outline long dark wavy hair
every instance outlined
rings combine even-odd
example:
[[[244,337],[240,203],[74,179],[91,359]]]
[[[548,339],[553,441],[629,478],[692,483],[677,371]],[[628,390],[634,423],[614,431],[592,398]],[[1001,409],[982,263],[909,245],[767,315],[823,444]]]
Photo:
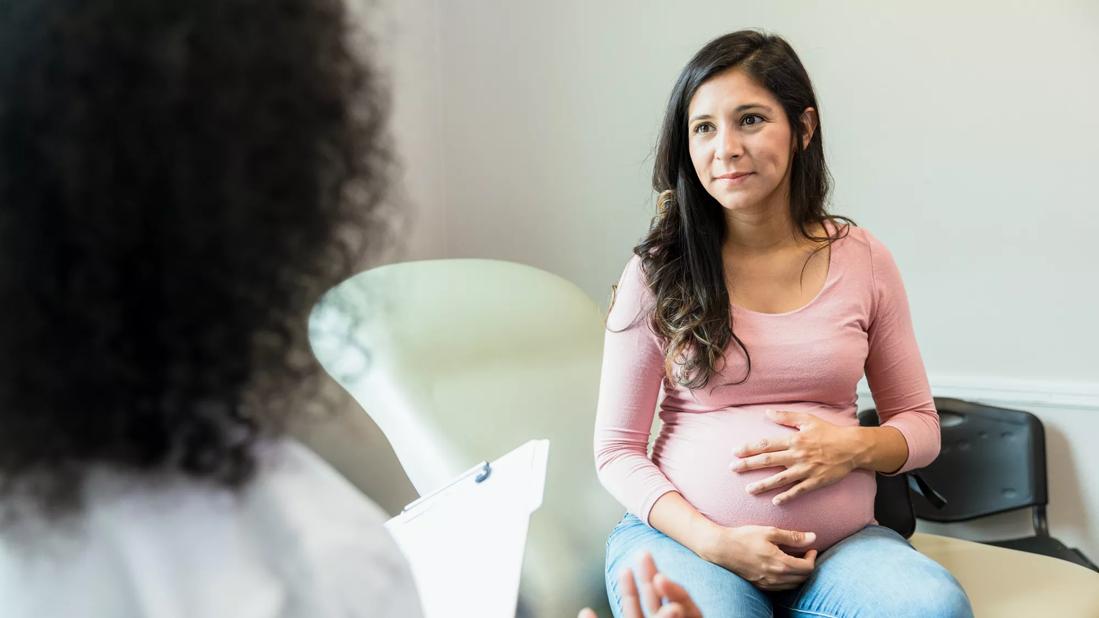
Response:
[[[779,36],[747,30],[724,35],[706,44],[681,71],[670,96],[658,142],[653,175],[653,188],[658,193],[657,212],[647,234],[634,250],[655,300],[649,320],[652,330],[665,342],[665,363],[668,379],[691,389],[703,388],[723,367],[726,349],[732,341],[745,353],[746,369],[741,384],[751,373],[751,359],[746,346],[734,332],[721,249],[727,234],[723,207],[702,187],[689,154],[688,107],[697,89],[707,80],[734,67],[741,70],[769,91],[781,103],[793,135],[789,203],[791,219],[804,238],[823,243],[816,252],[847,234],[847,226],[838,226],[824,237],[816,237],[812,228],[834,219],[854,223],[845,217],[834,217],[826,213],[826,201],[831,184],[824,156],[821,128],[817,126],[808,145],[803,147],[800,116],[808,106],[820,111],[809,76],[791,46]]]
[[[238,488],[252,476],[256,441],[279,431],[291,414],[297,414],[322,375],[307,346],[306,314],[320,294],[374,254],[388,235],[386,189],[392,161],[385,133],[388,97],[378,75],[364,61],[343,0],[18,0],[0,8],[0,346],[0,500],[31,502],[54,514],[79,508],[80,480],[94,463],[132,471],[168,470]]]

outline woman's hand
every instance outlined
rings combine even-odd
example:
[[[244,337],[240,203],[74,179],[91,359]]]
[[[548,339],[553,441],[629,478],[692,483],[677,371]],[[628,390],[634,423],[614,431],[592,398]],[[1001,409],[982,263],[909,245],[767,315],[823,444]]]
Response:
[[[839,426],[807,413],[769,410],[766,415],[772,421],[799,430],[787,437],[770,438],[740,447],[735,454],[741,460],[732,462],[730,469],[739,472],[782,466],[786,469],[747,487],[749,494],[760,494],[779,488],[790,486],[787,490],[775,496],[771,502],[778,505],[804,493],[836,483],[856,468],[870,448],[861,431],[867,428]]]
[[[790,555],[781,549],[779,545],[795,548],[811,544],[815,539],[815,533],[790,531],[767,526],[746,525],[733,528],[719,528],[717,535],[701,557],[733,572],[762,590],[773,591],[788,590],[798,587],[809,577],[815,567],[817,549],[811,549],[801,558]]]
[[[635,583],[632,569],[624,568],[619,575],[619,587],[622,597],[622,611],[625,618],[643,618],[642,600],[653,618],[701,618],[701,613],[685,589],[658,572],[650,553],[646,552],[642,554],[638,572],[641,590]],[[578,618],[598,618],[590,608],[586,608],[579,613]]]

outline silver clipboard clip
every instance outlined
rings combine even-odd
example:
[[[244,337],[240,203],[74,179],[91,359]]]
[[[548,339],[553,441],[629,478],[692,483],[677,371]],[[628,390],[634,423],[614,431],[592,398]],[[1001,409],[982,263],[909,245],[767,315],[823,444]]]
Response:
[[[475,483],[481,483],[488,479],[492,471],[491,464],[487,461],[482,461],[447,484],[426,495],[420,497],[406,505],[402,510],[402,513],[407,513],[426,501],[450,489],[463,482],[472,476]]]

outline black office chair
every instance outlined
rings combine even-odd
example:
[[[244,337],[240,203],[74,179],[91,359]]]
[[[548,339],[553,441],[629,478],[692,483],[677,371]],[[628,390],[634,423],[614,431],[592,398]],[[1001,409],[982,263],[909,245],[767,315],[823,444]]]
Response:
[[[934,398],[940,417],[942,444],[940,455],[931,465],[919,471],[920,475],[947,500],[937,506],[916,491],[911,493],[912,504],[917,518],[940,523],[960,522],[1031,506],[1035,535],[1020,538],[985,542],[992,545],[1060,558],[1099,571],[1096,565],[1077,549],[1069,547],[1049,534],[1045,508],[1048,502],[1044,430],[1040,420],[1034,415],[1024,411],[993,407],[951,398]]]

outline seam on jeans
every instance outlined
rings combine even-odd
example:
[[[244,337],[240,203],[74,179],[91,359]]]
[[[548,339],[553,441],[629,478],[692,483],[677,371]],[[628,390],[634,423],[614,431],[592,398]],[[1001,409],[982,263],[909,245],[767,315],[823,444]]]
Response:
[[[809,610],[798,609],[783,605],[789,612],[795,612],[799,614],[803,614],[811,616],[815,616],[825,618],[841,618],[833,614],[828,614],[816,612]]]
[[[621,612],[621,597],[618,592],[617,587],[617,582],[612,580],[610,583],[609,590],[612,598],[608,600],[612,601],[612,616],[619,615],[614,611]]]

